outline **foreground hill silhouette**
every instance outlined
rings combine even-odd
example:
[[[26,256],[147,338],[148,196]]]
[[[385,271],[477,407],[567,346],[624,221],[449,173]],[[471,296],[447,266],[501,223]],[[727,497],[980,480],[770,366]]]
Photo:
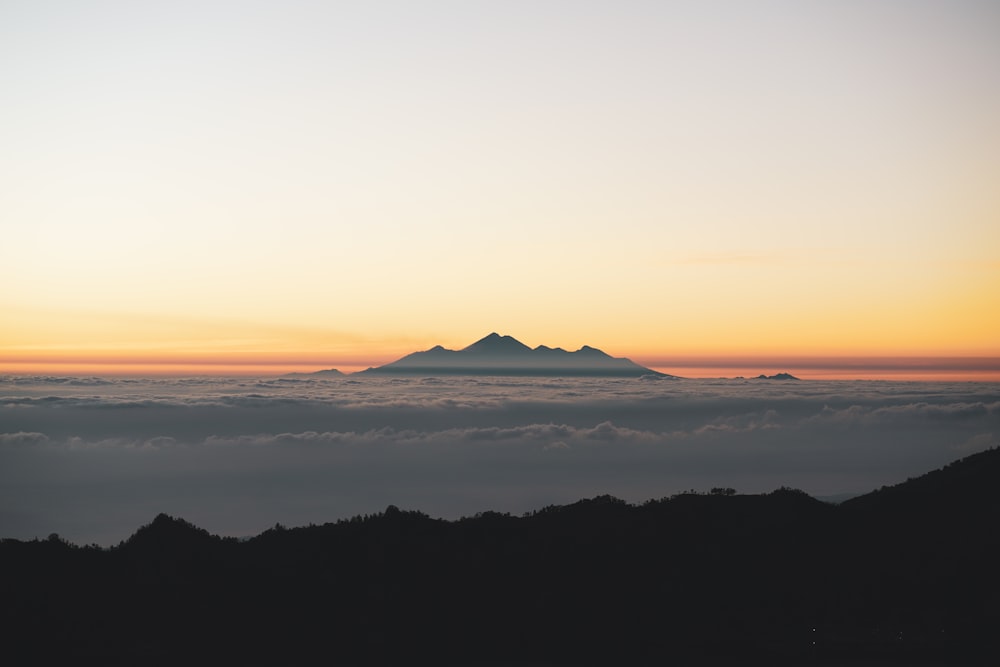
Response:
[[[386,365],[361,371],[362,374],[385,375],[485,375],[522,376],[638,377],[645,375],[672,377],[644,367],[624,358],[615,358],[595,348],[586,345],[574,352],[542,345],[532,349],[512,337],[492,333],[461,350],[450,350],[439,345],[425,351],[415,352]]]
[[[996,627],[1000,617],[1000,530],[1000,450],[989,450],[923,476],[833,506],[789,488],[762,495],[738,495],[731,489],[681,494],[635,506],[606,495],[519,516],[490,512],[450,522],[390,506],[384,512],[329,524],[289,529],[277,526],[247,541],[216,537],[180,519],[160,515],[115,548],[75,547],[59,539],[0,542],[0,620],[8,664],[81,661],[85,664],[335,664],[553,665],[772,664],[994,664]]]

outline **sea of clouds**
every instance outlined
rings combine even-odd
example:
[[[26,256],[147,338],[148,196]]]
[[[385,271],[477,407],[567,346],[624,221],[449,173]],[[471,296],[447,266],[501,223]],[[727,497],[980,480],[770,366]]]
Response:
[[[635,503],[688,490],[727,486],[750,494],[790,485],[821,497],[862,493],[915,476],[972,453],[1000,445],[1000,384],[855,381],[483,378],[241,378],[128,379],[0,376],[0,537],[30,538],[56,532],[76,543],[114,544],[163,511],[225,535],[253,535],[278,522],[288,525],[324,522],[383,510],[389,503],[451,519],[489,509],[518,513],[608,492]]]

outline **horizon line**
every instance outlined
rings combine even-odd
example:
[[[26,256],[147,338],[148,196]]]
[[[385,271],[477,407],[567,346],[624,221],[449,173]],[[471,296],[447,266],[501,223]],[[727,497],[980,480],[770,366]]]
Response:
[[[785,372],[807,379],[986,381],[1000,381],[1000,357],[961,355],[782,355],[681,355],[670,357],[628,357],[634,362],[655,371],[690,379],[733,378]],[[381,366],[395,360],[314,360],[242,358],[230,359],[153,359],[152,358],[100,360],[93,359],[12,361],[0,361],[0,376],[141,376],[176,377],[198,375],[209,376],[279,376],[291,373],[307,373],[335,369],[349,375],[368,368]]]

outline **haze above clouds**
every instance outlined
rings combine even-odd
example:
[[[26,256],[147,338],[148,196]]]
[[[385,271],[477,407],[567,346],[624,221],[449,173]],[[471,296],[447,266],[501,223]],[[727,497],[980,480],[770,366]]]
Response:
[[[254,534],[278,522],[290,525],[328,521],[383,509],[388,503],[453,518],[488,509],[519,512],[608,492],[634,502],[691,489],[731,486],[742,492],[764,492],[787,484],[817,495],[865,492],[927,471],[968,454],[1000,444],[1000,385],[971,383],[791,382],[748,380],[432,378],[131,379],[7,377],[0,380],[0,536],[28,538],[56,532],[76,542],[116,543],[161,511],[180,516],[226,536]]]

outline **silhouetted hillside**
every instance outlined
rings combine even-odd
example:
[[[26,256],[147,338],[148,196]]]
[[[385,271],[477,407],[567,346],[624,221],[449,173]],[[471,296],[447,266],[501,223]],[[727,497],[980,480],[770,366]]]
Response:
[[[6,653],[17,665],[42,656],[47,663],[70,660],[108,664],[573,664],[730,664],[751,659],[783,664],[855,660],[992,665],[994,631],[1000,616],[999,540],[996,529],[1000,450],[990,450],[905,483],[834,506],[789,488],[762,495],[740,495],[729,489],[685,493],[635,506],[607,495],[516,516],[490,511],[453,522],[390,506],[382,513],[316,526],[271,529],[247,541],[218,538],[182,520],[160,515],[116,548],[76,547],[58,539],[0,542],[2,614]]]
[[[956,461],[944,467],[896,485],[881,488],[868,494],[847,500],[842,504],[853,509],[872,512],[931,513],[953,517],[958,513],[983,517],[1000,515],[1000,489],[996,486],[1000,478],[1000,450],[990,449]]]

